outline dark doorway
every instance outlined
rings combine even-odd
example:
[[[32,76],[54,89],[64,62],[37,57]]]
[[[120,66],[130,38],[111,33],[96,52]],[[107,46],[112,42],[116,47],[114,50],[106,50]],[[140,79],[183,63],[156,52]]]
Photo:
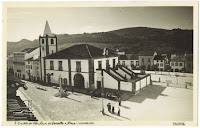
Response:
[[[80,74],[76,74],[74,77],[74,86],[75,88],[84,89],[84,77]]]
[[[100,90],[101,88],[101,81],[97,81],[97,89]]]
[[[51,83],[51,75],[49,73],[47,76],[47,82],[48,84]]]

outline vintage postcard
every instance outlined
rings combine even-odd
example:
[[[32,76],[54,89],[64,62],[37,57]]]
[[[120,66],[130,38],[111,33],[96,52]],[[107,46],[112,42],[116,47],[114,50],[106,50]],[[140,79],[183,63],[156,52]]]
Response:
[[[2,58],[2,99],[2,108],[1,113],[3,126],[85,126],[185,126],[197,126],[198,70],[198,2],[158,2],[160,1],[136,2],[130,2],[18,2],[3,3],[3,10],[2,21],[3,25]]]

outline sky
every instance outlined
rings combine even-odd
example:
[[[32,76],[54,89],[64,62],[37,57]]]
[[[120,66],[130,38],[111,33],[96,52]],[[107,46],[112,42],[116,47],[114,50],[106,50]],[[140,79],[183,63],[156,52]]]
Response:
[[[76,7],[42,8],[32,8],[8,8],[7,13],[7,40],[12,42],[18,41],[22,39],[34,40],[39,38],[39,35],[43,35],[46,20],[48,21],[52,32],[56,34],[77,34],[87,32],[87,33],[98,32],[104,32],[123,28],[134,27],[147,27],[156,28],[171,29],[175,28],[188,29],[193,29],[193,7],[98,7],[94,8],[90,7]]]

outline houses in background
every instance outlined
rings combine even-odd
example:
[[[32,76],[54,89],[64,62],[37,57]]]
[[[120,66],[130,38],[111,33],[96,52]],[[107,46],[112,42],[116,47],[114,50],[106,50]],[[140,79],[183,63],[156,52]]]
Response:
[[[126,54],[124,55],[120,55],[119,58],[119,64],[120,64],[127,67],[128,68],[132,70],[137,69],[139,69],[139,59],[137,55],[131,54]]]
[[[167,55],[168,54],[162,54],[160,55],[155,55],[153,59],[153,60],[154,65],[157,65],[157,69],[153,69],[153,70],[164,71],[168,71],[169,70],[168,65],[169,67],[169,61]]]
[[[52,33],[47,21],[44,30],[43,36],[39,36],[39,46],[32,48],[27,48],[19,52],[15,52],[7,57],[7,66],[8,70],[13,70],[14,75],[22,79],[24,79],[37,82],[42,81],[48,83],[54,83],[59,84],[60,81],[61,84],[73,86],[80,88],[96,88],[98,89],[102,87],[102,78],[109,83],[104,83],[108,87],[118,89],[120,88],[122,84],[126,84],[134,90],[133,83],[134,79],[136,76],[132,70],[136,69],[140,69],[164,71],[183,72],[181,71],[189,72],[193,71],[193,54],[186,54],[182,56],[175,55],[171,55],[171,58],[169,60],[166,54],[160,54],[154,53],[135,55],[137,54],[125,54],[125,51],[121,51],[119,50],[113,51],[106,48],[102,49],[87,44],[75,45],[71,47],[65,49],[61,51],[58,51],[58,47],[57,36]],[[119,86],[111,87],[113,85],[117,85]]]

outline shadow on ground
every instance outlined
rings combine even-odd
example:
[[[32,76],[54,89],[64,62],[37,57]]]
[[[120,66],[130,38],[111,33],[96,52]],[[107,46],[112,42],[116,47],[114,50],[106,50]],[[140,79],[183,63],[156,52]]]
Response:
[[[146,87],[141,90],[137,95],[133,96],[126,100],[129,101],[138,103],[142,103],[145,99],[155,99],[159,96],[163,96],[163,94],[161,94],[165,89],[166,87],[159,86],[155,85],[150,85]]]

